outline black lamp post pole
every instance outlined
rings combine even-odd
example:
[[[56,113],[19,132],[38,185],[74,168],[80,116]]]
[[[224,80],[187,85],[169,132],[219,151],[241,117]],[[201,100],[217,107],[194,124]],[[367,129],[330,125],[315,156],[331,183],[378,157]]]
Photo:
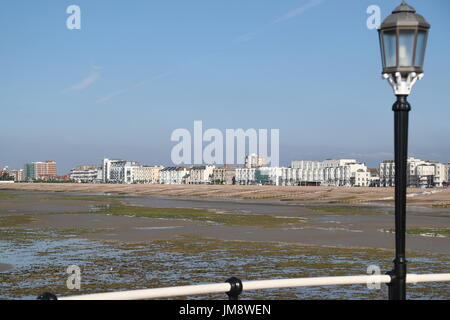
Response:
[[[405,251],[406,233],[406,196],[407,174],[408,134],[408,130],[409,112],[411,108],[406,95],[398,95],[396,103],[392,106],[395,116],[395,220],[396,256],[394,262],[394,270],[390,273],[393,278],[393,280],[389,286],[389,300],[406,300],[406,286],[407,264]]]

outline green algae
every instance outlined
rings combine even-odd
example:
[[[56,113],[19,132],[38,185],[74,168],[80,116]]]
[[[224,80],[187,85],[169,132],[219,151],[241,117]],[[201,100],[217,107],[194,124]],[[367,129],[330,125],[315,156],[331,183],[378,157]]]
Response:
[[[298,218],[280,217],[272,215],[254,214],[222,213],[211,210],[187,208],[167,208],[145,207],[127,205],[117,202],[110,205],[98,206],[92,213],[99,214],[122,215],[141,217],[158,218],[199,221],[204,222],[210,222],[235,226],[251,226],[269,228],[274,228],[286,226],[298,226],[305,222],[305,219]]]
[[[307,208],[311,210],[325,212],[326,215],[342,216],[345,215],[384,215],[389,214],[388,212],[372,210],[364,207],[351,207],[345,206],[347,207],[329,206],[308,206]]]

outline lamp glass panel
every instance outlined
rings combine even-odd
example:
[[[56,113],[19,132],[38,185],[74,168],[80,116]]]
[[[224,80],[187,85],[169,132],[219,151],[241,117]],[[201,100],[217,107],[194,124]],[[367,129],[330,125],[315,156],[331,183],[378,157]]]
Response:
[[[383,31],[384,51],[385,67],[394,67],[397,65],[396,56],[397,58],[396,49],[396,31],[385,31],[384,33]]]
[[[406,67],[413,66],[414,48],[414,41],[416,30],[399,30],[399,66]]]
[[[419,67],[423,67],[424,63],[425,54],[427,42],[427,32],[422,30],[418,32],[417,43],[416,49],[416,53],[415,66]]]
[[[385,58],[383,44],[383,39],[381,31],[379,35],[380,46],[382,62],[382,66],[384,70],[385,67]]]

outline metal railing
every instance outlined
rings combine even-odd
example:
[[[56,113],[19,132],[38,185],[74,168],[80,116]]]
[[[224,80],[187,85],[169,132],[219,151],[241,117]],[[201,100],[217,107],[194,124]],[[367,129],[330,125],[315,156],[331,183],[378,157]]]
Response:
[[[50,293],[45,293],[37,298],[43,300],[133,300],[156,299],[176,297],[200,295],[218,293],[226,293],[230,300],[237,300],[239,296],[244,290],[247,291],[268,289],[301,287],[322,286],[350,285],[361,284],[390,284],[393,278],[389,275],[362,275],[358,276],[324,277],[268,280],[254,281],[247,281],[243,282],[239,279],[234,277],[229,279],[223,283],[196,285],[172,287],[126,291],[105,293],[100,293],[62,297],[57,297]],[[444,274],[408,274],[406,282],[413,284],[427,282],[450,282],[450,273]]]

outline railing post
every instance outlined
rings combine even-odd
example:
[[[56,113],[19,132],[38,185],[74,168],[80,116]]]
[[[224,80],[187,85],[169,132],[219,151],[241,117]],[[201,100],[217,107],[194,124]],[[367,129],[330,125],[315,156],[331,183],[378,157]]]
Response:
[[[228,294],[229,300],[239,300],[239,296],[242,292],[243,291],[243,287],[242,283],[240,279],[235,277],[232,277],[225,281],[228,283],[230,283],[231,287],[230,291],[226,293]]]
[[[389,300],[393,300],[394,294],[394,287],[395,275],[395,271],[393,270],[386,273],[387,276],[388,274],[391,278],[391,282],[390,282],[386,284],[388,288],[388,298]]]

